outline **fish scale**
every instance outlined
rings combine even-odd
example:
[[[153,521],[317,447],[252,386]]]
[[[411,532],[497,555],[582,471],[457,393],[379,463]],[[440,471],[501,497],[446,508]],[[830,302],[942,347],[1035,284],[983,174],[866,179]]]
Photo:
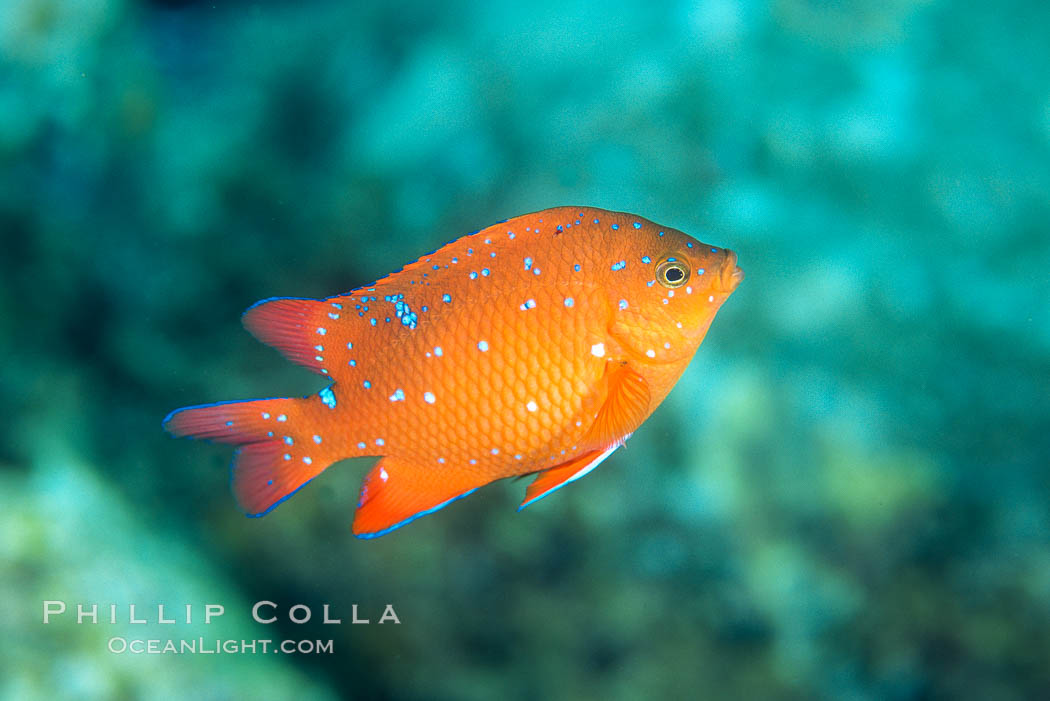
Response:
[[[363,482],[353,531],[362,538],[379,536],[499,478],[538,472],[522,506],[587,473],[621,445],[667,395],[694,354],[717,311],[742,278],[734,254],[636,216],[592,208],[556,208],[512,219],[463,237],[367,286],[324,300],[281,298],[260,302],[244,314],[247,329],[293,361],[331,379],[331,386],[303,399],[263,400],[191,407],[171,413],[164,423],[171,433],[240,444],[233,466],[234,493],[249,515],[263,515],[337,460],[359,456],[382,457]],[[276,421],[272,402],[281,402],[283,420]]]
[[[548,453],[557,433],[565,433],[566,418],[579,412],[587,389],[585,365],[591,364],[591,375],[598,375],[604,362],[582,351],[588,338],[570,331],[586,319],[588,305],[582,292],[576,293],[581,303],[570,311],[555,292],[541,284],[540,276],[524,277],[526,293],[540,305],[553,305],[553,314],[535,313],[535,308],[520,311],[517,300],[523,294],[490,273],[494,295],[480,287],[460,296],[457,305],[485,304],[497,314],[479,319],[454,314],[455,304],[435,315],[423,314],[424,321],[411,334],[395,333],[388,339],[387,322],[362,329],[380,338],[373,340],[358,338],[357,347],[383,341],[402,360],[398,373],[380,376],[363,366],[331,372],[338,383],[354,376],[374,379],[370,390],[357,389],[360,384],[350,381],[351,393],[344,405],[375,419],[360,424],[365,435],[409,436],[410,427],[398,424],[401,419],[416,420],[410,409],[428,390],[436,395],[434,409],[407,447],[406,454],[423,461],[465,464],[472,458],[496,478],[514,473],[506,455]],[[428,307],[443,293],[408,285],[408,291],[398,293],[415,308]],[[456,442],[448,439],[456,428],[474,425],[492,446],[472,445],[465,429]],[[362,319],[351,317],[345,328],[325,328],[328,338],[354,337],[353,323]],[[397,388],[405,391],[405,404],[384,409],[383,404]],[[528,412],[527,402],[543,403],[544,411]],[[487,339],[489,351],[478,351],[477,342]],[[433,356],[435,346],[444,349],[441,358]],[[491,446],[501,452],[492,457]]]
[[[506,456],[512,452],[531,454],[540,446],[550,443],[568,403],[576,399],[560,365],[547,363],[536,353],[532,339],[550,334],[550,329],[524,318],[508,320],[498,329],[483,323],[471,328],[461,328],[457,325],[441,329],[434,339],[423,333],[406,341],[398,352],[405,360],[402,379],[392,378],[386,386],[380,385],[379,398],[394,385],[399,385],[407,395],[406,406],[394,408],[382,418],[381,406],[376,408],[367,430],[408,436],[416,416],[409,403],[416,402],[429,390],[435,394],[433,410],[425,414],[426,422],[416,431],[415,439],[406,445],[406,454],[424,462],[437,463],[438,458],[445,458],[448,464],[466,465],[471,458],[498,477],[507,464]],[[426,358],[425,353],[436,344],[443,344],[443,358]],[[483,353],[477,349],[475,338],[490,337],[490,350]],[[544,411],[529,412],[525,406],[531,400],[544,405]],[[518,362],[492,362],[504,358],[516,358]],[[466,429],[473,425],[479,429],[476,436]],[[491,447],[501,451],[497,456],[491,456]]]

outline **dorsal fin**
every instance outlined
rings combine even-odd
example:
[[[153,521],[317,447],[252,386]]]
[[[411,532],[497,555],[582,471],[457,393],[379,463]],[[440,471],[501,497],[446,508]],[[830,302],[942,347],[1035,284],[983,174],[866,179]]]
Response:
[[[323,375],[323,352],[316,349],[319,345],[323,348],[324,337],[318,333],[319,328],[324,330],[328,311],[337,312],[328,302],[312,299],[290,298],[271,298],[257,303],[243,313],[242,322],[248,331],[262,342],[279,350],[286,358],[315,372]]]

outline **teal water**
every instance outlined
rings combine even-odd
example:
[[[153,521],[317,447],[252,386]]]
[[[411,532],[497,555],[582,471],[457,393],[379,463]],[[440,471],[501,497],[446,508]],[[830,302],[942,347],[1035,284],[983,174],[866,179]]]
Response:
[[[566,698],[1029,699],[1050,696],[1050,107],[1050,12],[1043,3],[855,2],[650,2],[252,3],[8,0],[0,3],[0,385],[6,409],[0,422],[0,694],[10,698],[277,697],[416,699]],[[736,251],[748,277],[724,307],[680,385],[628,445],[592,474],[518,515],[522,482],[499,483],[395,534],[365,543],[348,531],[366,460],[339,465],[264,519],[244,519],[228,494],[227,448],[170,440],[159,427],[170,409],[204,401],[312,393],[322,385],[241,330],[239,312],[266,296],[327,296],[375,279],[456,236],[508,217],[564,203],[634,212]],[[132,655],[108,652],[111,638],[332,639],[333,654]],[[41,622],[44,600],[120,605],[118,623]],[[194,607],[193,623],[159,624],[156,604]],[[256,624],[249,609],[263,599],[278,604],[278,623]],[[201,620],[206,603],[224,604],[226,615],[206,626]],[[288,621],[291,604],[311,606],[310,623]],[[388,602],[402,623],[377,625]],[[344,625],[319,623],[325,603]],[[128,623],[133,602],[153,620]],[[353,603],[372,625],[349,625]]]

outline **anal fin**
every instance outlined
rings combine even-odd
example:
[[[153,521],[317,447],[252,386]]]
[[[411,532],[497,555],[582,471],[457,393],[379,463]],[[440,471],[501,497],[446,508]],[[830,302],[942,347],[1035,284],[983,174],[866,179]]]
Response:
[[[381,459],[364,479],[352,528],[354,535],[360,538],[374,538],[384,535],[421,517],[439,510],[453,501],[466,496],[487,482],[476,475],[449,468],[425,466],[390,456]]]

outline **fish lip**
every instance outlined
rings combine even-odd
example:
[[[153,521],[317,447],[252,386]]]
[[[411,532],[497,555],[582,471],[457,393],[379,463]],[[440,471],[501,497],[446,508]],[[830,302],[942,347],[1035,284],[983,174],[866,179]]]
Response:
[[[734,291],[735,289],[744,278],[744,271],[737,266],[737,257],[736,253],[726,248],[725,253],[726,257],[721,270],[720,279],[721,286],[724,292],[728,294]]]

